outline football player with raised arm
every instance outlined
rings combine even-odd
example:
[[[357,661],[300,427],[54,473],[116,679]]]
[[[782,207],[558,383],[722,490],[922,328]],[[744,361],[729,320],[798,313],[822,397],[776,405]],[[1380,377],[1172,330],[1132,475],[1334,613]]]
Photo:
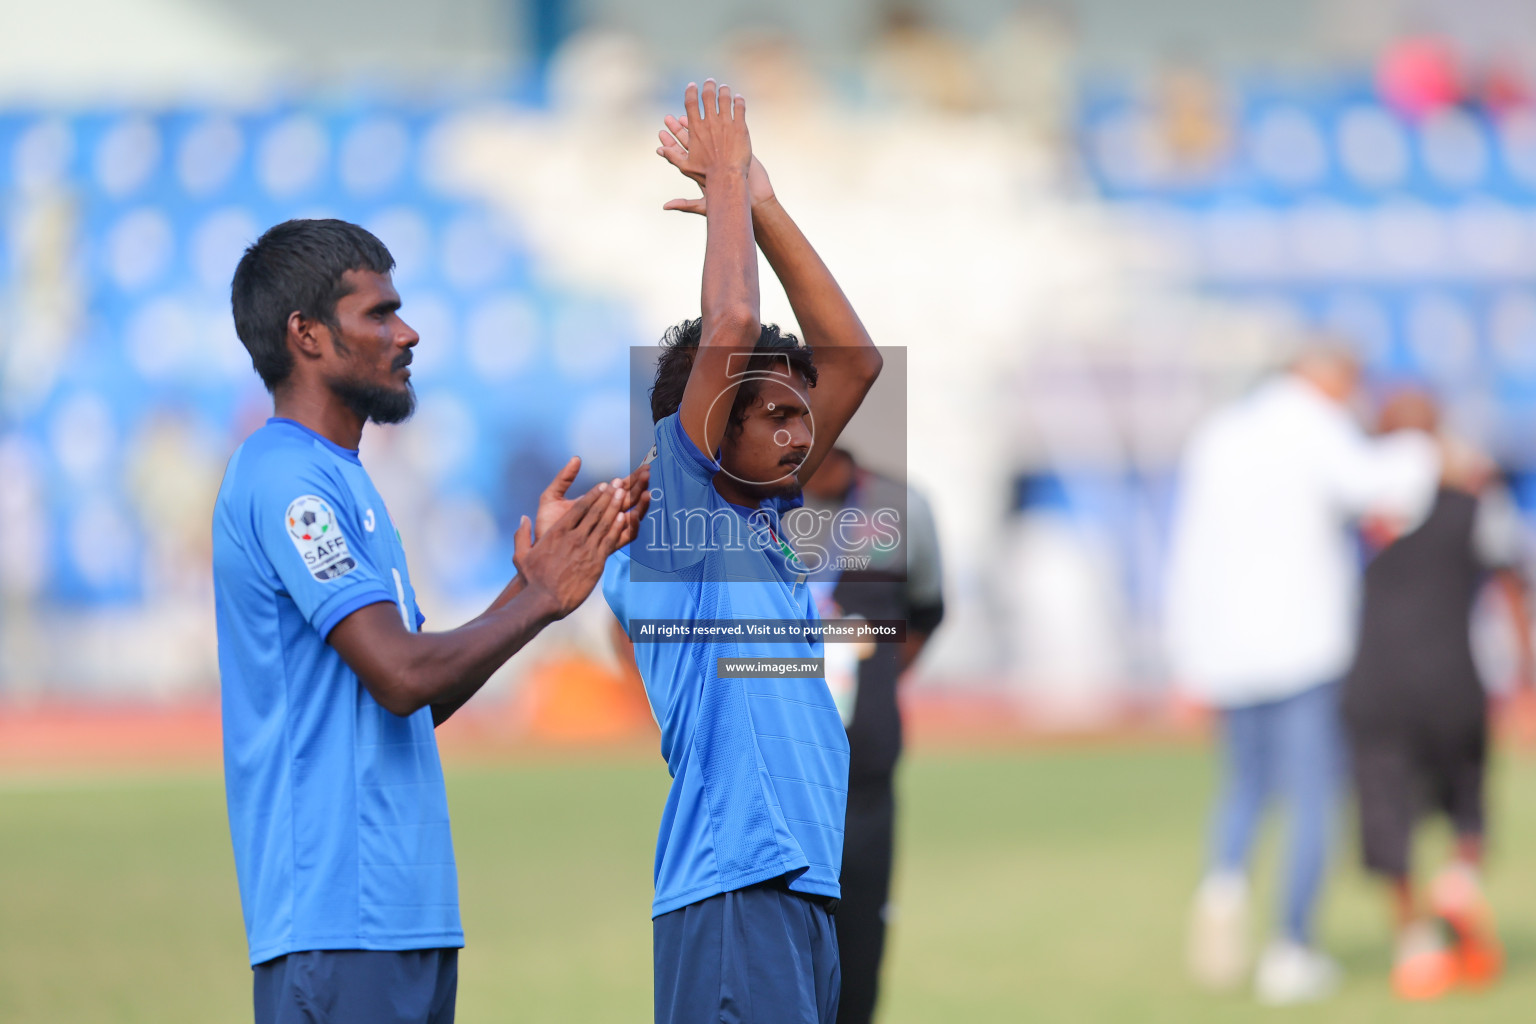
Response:
[[[776,1024],[832,1024],[841,987],[834,925],[848,773],[847,735],[823,677],[743,678],[719,673],[720,658],[821,657],[821,640],[779,644],[725,637],[681,643],[644,642],[632,625],[636,620],[815,620],[804,564],[793,548],[781,517],[800,506],[800,482],[814,472],[874,383],[883,361],[838,285],[777,198],[751,147],[742,99],[708,81],[686,89],[684,117],[667,119],[658,153],[702,187],[702,198],[669,202],[666,208],[702,214],[707,224],[701,315],[668,331],[650,398],[654,432],[650,508],[633,543],[610,559],[603,585],[609,604],[630,635],[673,780],[662,817],[656,857],[653,923],[656,1021],[680,1024],[726,1019]],[[760,321],[757,252],[759,247],[785,287],[808,344]]]

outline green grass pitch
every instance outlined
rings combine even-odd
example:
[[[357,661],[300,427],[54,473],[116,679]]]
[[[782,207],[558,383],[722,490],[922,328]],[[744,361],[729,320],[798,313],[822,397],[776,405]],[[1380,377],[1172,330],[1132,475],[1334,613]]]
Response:
[[[1456,1020],[1459,1024],[1526,1019],[1536,995],[1536,762],[1506,758],[1497,771],[1492,886],[1510,956],[1510,974],[1496,991],[1424,1006],[1402,1005],[1387,995],[1385,913],[1375,887],[1359,875],[1344,838],[1324,917],[1323,939],[1349,973],[1345,989],[1330,1003],[1277,1013],[1263,1011],[1242,995],[1210,997],[1193,990],[1180,968],[1186,902],[1197,875],[1211,773],[1209,755],[1194,748],[1141,747],[918,755],[903,767],[896,903],[881,1020],[885,1023],[1295,1020],[1350,1022]],[[210,773],[148,778],[0,781],[0,1020],[15,1024],[124,1022],[208,1024],[250,1020],[250,987],[220,780]],[[648,900],[654,832],[667,780],[660,760],[562,755],[490,766],[454,766],[448,772],[468,947],[461,962],[460,1019],[466,1022],[636,1022],[650,1019]],[[1427,861],[1445,846],[1434,834],[1420,846]],[[1275,873],[1269,850],[1260,862],[1262,879]]]

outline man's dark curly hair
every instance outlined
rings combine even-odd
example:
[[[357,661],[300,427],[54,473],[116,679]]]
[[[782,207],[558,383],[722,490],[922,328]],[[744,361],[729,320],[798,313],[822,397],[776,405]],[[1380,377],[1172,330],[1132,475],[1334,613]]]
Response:
[[[678,411],[701,339],[702,319],[696,317],[669,328],[663,338],[653,386],[650,392],[653,423]],[[787,360],[790,367],[799,371],[812,388],[818,382],[811,347],[802,344],[794,334],[782,331],[776,324],[763,324],[753,354],[742,374],[784,365],[779,360]],[[762,383],[761,375],[744,380],[735,395],[729,429],[733,432],[739,428],[747,411],[756,400]]]

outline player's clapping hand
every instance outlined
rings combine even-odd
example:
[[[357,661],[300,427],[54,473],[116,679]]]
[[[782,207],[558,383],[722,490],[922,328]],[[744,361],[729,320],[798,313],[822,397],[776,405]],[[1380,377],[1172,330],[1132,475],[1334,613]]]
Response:
[[[600,577],[606,557],[618,546],[613,542],[622,534],[626,518],[621,510],[623,492],[605,483],[597,485],[581,498],[534,544],[530,519],[524,516],[514,537],[514,564],[526,584],[526,592],[537,600],[556,619],[565,617],[585,600]]]
[[[514,537],[514,565],[534,596],[543,600],[555,618],[563,618],[583,602],[600,579],[607,556],[633,540],[649,505],[649,466],[642,466],[627,478],[597,485],[577,500],[564,502],[564,510],[534,543],[532,522],[525,515]],[[568,478],[558,490],[562,496],[570,482]],[[565,470],[550,487],[560,485]]]
[[[533,539],[537,541],[576,504],[577,500],[566,496],[581,468],[581,457],[573,456],[540,495],[535,517]],[[628,513],[646,497],[649,478],[649,465],[638,468],[628,476],[610,481],[609,486],[620,487],[624,492],[623,511]]]
[[[710,175],[746,174],[753,161],[750,139],[745,118],[745,101],[743,97],[733,96],[728,85],[717,86],[711,78],[705,82],[702,90],[691,82],[685,91],[685,112],[683,120],[668,117],[669,130],[674,121],[687,141],[681,142],[676,129],[664,134],[659,153],[707,192]],[[668,146],[668,134],[673,145]]]
[[[691,134],[684,119],[668,114],[665,119],[665,128],[657,134],[661,143],[656,152],[703,188],[703,180],[686,169]],[[768,173],[755,153],[749,163],[748,184],[751,205],[755,208],[776,197]],[[705,215],[707,211],[706,196],[691,199],[681,198],[665,203],[663,209]]]

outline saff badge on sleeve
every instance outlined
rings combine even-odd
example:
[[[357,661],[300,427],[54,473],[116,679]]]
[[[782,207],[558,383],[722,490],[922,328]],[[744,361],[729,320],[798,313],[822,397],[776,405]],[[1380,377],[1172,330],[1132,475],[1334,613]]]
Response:
[[[305,495],[292,500],[285,514],[285,527],[307,569],[317,581],[326,582],[343,576],[357,568],[357,562],[350,552],[347,541],[341,531],[337,517],[327,502],[315,495]]]

